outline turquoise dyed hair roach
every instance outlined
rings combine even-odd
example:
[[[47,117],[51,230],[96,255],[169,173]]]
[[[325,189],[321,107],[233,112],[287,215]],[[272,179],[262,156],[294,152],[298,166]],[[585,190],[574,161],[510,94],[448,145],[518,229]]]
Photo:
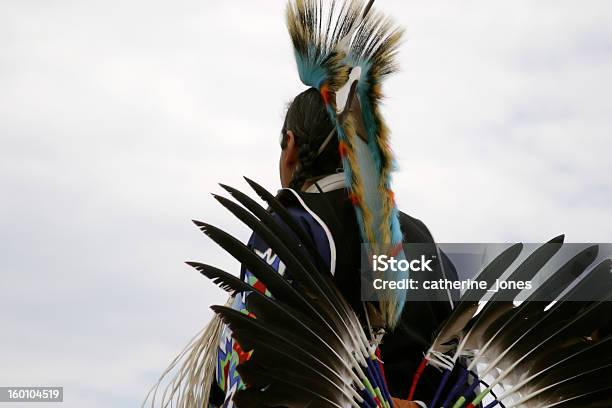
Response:
[[[305,85],[316,88],[320,92],[330,117],[337,130],[338,144],[345,176],[345,186],[354,205],[363,243],[381,245],[390,245],[400,249],[402,242],[402,234],[399,223],[398,212],[391,187],[391,176],[394,160],[389,144],[389,132],[379,111],[379,104],[382,97],[381,85],[385,77],[396,71],[395,56],[402,33],[387,17],[372,8],[373,0],[366,2],[360,0],[332,1],[312,0],[291,0],[287,8],[287,24],[293,45],[299,77]],[[361,115],[350,114],[338,116],[335,94],[348,83],[350,71],[356,67],[360,69],[356,93]],[[394,326],[400,316],[405,301],[403,292],[386,301],[382,311],[389,326]],[[357,134],[356,127],[363,129],[362,134]],[[356,122],[362,123],[362,127],[354,126]]]

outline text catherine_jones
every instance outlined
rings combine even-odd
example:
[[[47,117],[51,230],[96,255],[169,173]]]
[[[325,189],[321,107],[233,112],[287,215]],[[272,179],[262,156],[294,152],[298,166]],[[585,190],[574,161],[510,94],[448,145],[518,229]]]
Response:
[[[514,289],[525,290],[532,290],[532,281],[512,281],[496,280],[494,284],[491,288],[486,281],[481,281],[470,279],[456,281],[447,279],[429,280],[416,280],[411,278],[391,279],[375,278],[372,283],[375,290],[408,290],[412,289],[439,290],[458,290],[463,291],[471,289],[478,289],[496,292],[500,290]],[[374,255],[372,259],[372,270],[375,272],[415,272],[432,271],[430,264],[433,259],[428,259],[423,255],[418,259],[414,259],[409,261],[404,259],[397,259],[384,255]]]

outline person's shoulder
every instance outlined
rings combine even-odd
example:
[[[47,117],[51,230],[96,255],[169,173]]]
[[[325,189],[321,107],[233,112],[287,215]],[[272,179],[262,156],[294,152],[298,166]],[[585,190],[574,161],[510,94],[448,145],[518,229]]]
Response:
[[[434,241],[433,236],[423,221],[405,213],[400,211],[399,216],[400,225],[404,238],[404,242],[417,243],[433,243]]]

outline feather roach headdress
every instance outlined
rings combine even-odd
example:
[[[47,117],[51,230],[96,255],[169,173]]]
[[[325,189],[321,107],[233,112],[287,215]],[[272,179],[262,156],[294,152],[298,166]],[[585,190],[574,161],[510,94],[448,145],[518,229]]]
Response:
[[[389,144],[389,133],[378,107],[382,98],[382,83],[385,77],[396,71],[395,56],[402,33],[389,19],[373,8],[373,0],[366,2],[360,0],[324,2],[320,0],[291,0],[287,9],[287,24],[293,45],[300,79],[306,85],[319,90],[336,130],[345,178],[345,184],[355,208],[363,242],[377,249],[387,247],[400,249],[402,238],[397,210],[391,185],[391,173],[394,166],[394,160]],[[395,295],[382,303],[383,316],[389,325],[393,326],[399,317],[404,303],[403,295]]]

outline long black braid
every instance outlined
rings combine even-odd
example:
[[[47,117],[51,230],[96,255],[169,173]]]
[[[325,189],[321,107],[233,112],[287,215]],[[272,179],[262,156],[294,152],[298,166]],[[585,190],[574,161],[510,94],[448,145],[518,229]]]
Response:
[[[338,149],[338,140],[334,134],[320,155],[318,151],[334,128],[319,91],[311,87],[297,96],[290,105],[286,115],[282,131],[281,148],[287,148],[287,131],[291,130],[295,136],[295,142],[298,149],[298,165],[293,175],[290,187],[299,190],[307,180],[334,173],[342,166]]]

